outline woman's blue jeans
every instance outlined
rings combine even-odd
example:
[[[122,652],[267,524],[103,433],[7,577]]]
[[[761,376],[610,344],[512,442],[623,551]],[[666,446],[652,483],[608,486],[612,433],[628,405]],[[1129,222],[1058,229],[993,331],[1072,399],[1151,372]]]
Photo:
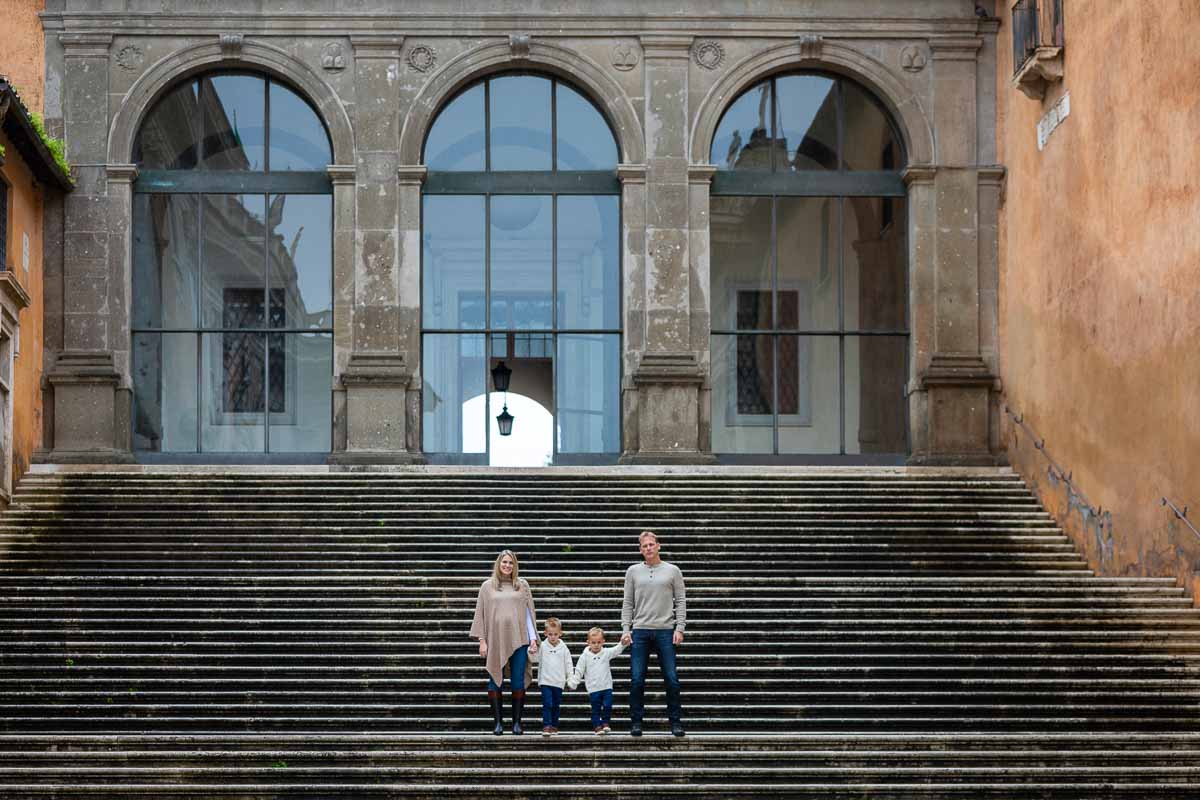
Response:
[[[644,715],[644,702],[645,684],[650,652],[656,652],[666,686],[666,698],[670,723],[681,722],[681,707],[680,684],[677,674],[675,647],[673,643],[673,629],[633,629],[632,634],[630,700],[630,717],[632,722],[640,724]]]
[[[525,674],[528,657],[528,645],[522,645],[510,655],[508,662],[510,670],[510,679],[511,691],[521,691],[525,689]],[[492,692],[501,692],[501,686],[497,685],[489,673],[488,690]]]

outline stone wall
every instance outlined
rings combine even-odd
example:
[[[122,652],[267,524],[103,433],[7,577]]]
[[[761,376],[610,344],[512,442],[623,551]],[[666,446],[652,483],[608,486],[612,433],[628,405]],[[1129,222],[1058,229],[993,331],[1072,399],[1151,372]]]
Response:
[[[738,93],[771,74],[818,68],[848,75],[874,92],[893,115],[906,141],[912,336],[908,393],[913,460],[923,463],[994,463],[996,456],[996,208],[998,193],[994,127],[995,22],[978,18],[971,0],[721,0],[687,7],[665,0],[446,3],[427,0],[396,6],[383,0],[284,0],[270,2],[190,2],[47,0],[47,80],[64,88],[47,107],[54,126],[63,130],[79,170],[79,189],[68,201],[60,262],[65,290],[46,302],[55,350],[53,460],[120,460],[129,454],[129,320],[131,141],[142,114],[162,91],[184,75],[215,68],[264,69],[301,89],[325,119],[334,145],[335,402],[334,461],[396,461],[419,458],[421,373],[419,329],[421,144],[435,112],[456,90],[484,75],[501,70],[532,70],[566,77],[590,95],[611,121],[621,149],[624,300],[623,448],[627,460],[706,460],[710,442],[708,199],[713,167],[707,163],[709,142],[722,111]]]
[[[1008,169],[1005,201],[1000,218],[1003,273],[1001,312],[1001,366],[1005,402],[1032,428],[1066,476],[1055,470],[1029,434],[1007,418],[1005,440],[1011,460],[1102,574],[1175,576],[1199,597],[1200,540],[1160,502],[1164,495],[1181,507],[1191,505],[1200,528],[1200,224],[1200,153],[1195,134],[1200,122],[1200,54],[1194,45],[1200,26],[1192,0],[1163,0],[1154,4],[1065,1],[1063,81],[1050,83],[1043,100],[1029,99],[1010,84],[1013,68],[1008,2],[1001,0],[998,77],[1000,159]],[[1044,149],[1038,150],[1038,123],[1054,112],[1061,118],[1066,95],[1070,110],[1050,133],[1054,117],[1043,123]]]

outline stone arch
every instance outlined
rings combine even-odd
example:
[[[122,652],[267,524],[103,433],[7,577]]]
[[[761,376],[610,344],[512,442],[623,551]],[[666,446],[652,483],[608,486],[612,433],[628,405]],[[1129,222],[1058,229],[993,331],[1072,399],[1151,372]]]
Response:
[[[711,87],[702,100],[691,130],[691,163],[708,164],[712,139],[722,115],[736,97],[759,81],[773,74],[790,69],[803,68],[825,69],[856,80],[874,93],[891,115],[904,142],[908,160],[907,166],[933,164],[935,150],[931,124],[918,96],[884,64],[843,43],[825,41],[818,59],[803,58],[795,41],[770,48],[752,55],[733,65],[727,73]]]
[[[185,47],[159,60],[137,79],[124,96],[110,126],[108,145],[108,164],[130,163],[136,134],[145,115],[164,92],[182,80],[213,68],[247,68],[267,73],[291,83],[313,107],[326,126],[331,142],[334,164],[351,165],[355,163],[353,130],[345,108],[331,87],[308,66],[281,49],[263,43],[246,41],[235,55],[227,55],[216,36],[212,41]]]
[[[425,84],[412,102],[401,132],[400,157],[402,165],[417,165],[421,163],[424,138],[437,113],[448,99],[471,82],[504,68],[533,68],[562,78],[579,86],[601,110],[611,124],[620,149],[620,162],[630,164],[642,164],[646,160],[641,124],[632,104],[619,84],[596,64],[577,52],[535,40],[530,43],[528,53],[517,58],[507,41],[495,42],[467,51],[452,59]]]

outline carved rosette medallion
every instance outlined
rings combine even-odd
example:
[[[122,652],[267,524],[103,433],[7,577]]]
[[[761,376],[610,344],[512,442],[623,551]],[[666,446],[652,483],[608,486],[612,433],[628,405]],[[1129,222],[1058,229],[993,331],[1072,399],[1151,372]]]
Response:
[[[725,53],[721,44],[714,40],[704,40],[697,43],[694,48],[694,57],[697,64],[701,67],[710,70],[716,69],[724,61]]]
[[[915,45],[908,45],[901,52],[901,66],[905,71],[913,73],[919,72],[926,66],[928,58],[922,49]]]
[[[615,46],[611,52],[611,63],[615,70],[625,72],[633,70],[639,62],[639,55],[636,47],[630,44],[623,43]]]
[[[347,60],[343,52],[341,44],[337,42],[330,42],[323,48],[321,56],[321,65],[323,69],[329,72],[340,72],[346,68],[347,64]]]
[[[407,60],[410,67],[415,70],[423,73],[427,72],[435,66],[437,58],[436,51],[431,46],[425,45],[418,45],[411,48],[408,53]]]
[[[144,61],[144,55],[142,50],[136,46],[132,45],[128,45],[120,49],[115,56],[115,61],[119,67],[129,72],[135,72],[139,70]]]

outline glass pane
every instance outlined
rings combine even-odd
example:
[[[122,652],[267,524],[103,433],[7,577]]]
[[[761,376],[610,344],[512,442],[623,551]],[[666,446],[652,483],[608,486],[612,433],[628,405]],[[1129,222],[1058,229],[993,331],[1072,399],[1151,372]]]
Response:
[[[216,170],[261,170],[265,168],[265,101],[266,81],[261,77],[245,75],[218,75],[200,79],[200,103],[204,127],[203,168]]]
[[[269,327],[300,328],[332,328],[332,195],[277,195],[271,197],[268,216],[271,226],[269,239],[271,315]]]
[[[559,196],[558,201],[557,267],[558,271],[558,327],[569,329],[620,328],[620,261],[619,196]]]
[[[837,119],[836,84],[834,79],[811,75],[793,75],[776,79],[778,135],[788,166],[795,170],[838,170],[837,149]]]
[[[491,200],[490,235],[491,327],[501,329],[549,329],[552,324],[552,221],[551,196],[492,196]]]
[[[324,170],[332,161],[329,139],[321,122],[313,108],[293,91],[275,82],[270,82],[270,138],[269,169],[275,171]]]
[[[422,314],[424,327],[448,329],[482,329],[485,325],[485,198],[481,196],[437,196],[427,195],[423,197]]]
[[[774,351],[772,334],[757,335],[712,335],[711,367],[712,381],[712,451],[719,453],[772,453],[774,449],[773,410]]]
[[[770,157],[771,114],[770,107],[771,84],[768,80],[748,91],[731,104],[719,123],[713,142],[710,154],[710,162],[722,169],[753,169],[766,170],[771,168]]]
[[[906,395],[908,337],[874,336],[866,337],[848,336],[845,340],[846,426],[845,453],[870,453],[901,454],[908,453]]]
[[[265,413],[268,399],[267,370],[267,335],[263,333],[229,332],[202,334],[201,450],[207,452],[262,452],[265,448]],[[282,335],[271,334],[273,350]],[[278,405],[278,398],[272,397],[272,405]],[[274,368],[271,377],[277,377]]]
[[[198,376],[197,363],[199,336],[191,333],[139,334],[132,337],[133,423],[133,448],[138,451],[159,452],[197,452],[197,426]]]
[[[183,170],[195,168],[199,160],[199,146],[203,136],[198,95],[198,84],[194,81],[190,81],[170,91],[157,102],[141,125],[135,144],[134,160],[144,169],[174,169]]]
[[[844,202],[845,213],[843,255],[845,267],[845,329],[850,330],[899,331],[907,330],[908,287],[907,281],[906,207],[904,198],[847,198]]]
[[[789,330],[838,329],[838,255],[837,218],[841,200],[836,198],[781,197],[777,201],[777,220],[779,271],[777,303],[779,328]]]
[[[770,197],[745,197],[713,196],[710,205],[711,257],[711,292],[712,326],[714,330],[751,329],[770,329],[773,323],[771,295],[773,282],[771,242],[772,224],[772,201]]]
[[[460,94],[441,111],[432,125],[425,144],[425,163],[430,170],[461,171],[482,171],[486,169],[485,146],[484,84],[480,84]]]
[[[558,449],[564,453],[615,453],[620,451],[620,337],[616,334],[597,335],[560,335],[558,339],[557,385]]]
[[[835,336],[781,336],[779,342],[779,454],[836,454],[840,452],[839,338]]]
[[[271,452],[328,452],[331,448],[332,395],[332,335],[327,333],[307,333],[303,334],[271,334],[270,378],[269,448]]]
[[[197,328],[199,300],[199,230],[200,198],[195,195],[163,195],[133,194],[134,228],[132,292],[133,306],[133,328]]]
[[[609,127],[597,108],[580,94],[564,84],[558,83],[556,87],[557,139],[557,170],[614,170],[617,163],[617,145]]]
[[[904,166],[900,163],[901,149],[886,114],[873,97],[862,88],[848,81],[842,81],[843,103],[845,109],[844,160],[846,170],[898,170]]]
[[[532,76],[509,76],[490,80],[490,125],[491,169],[496,171],[551,170],[551,80]]]
[[[484,334],[427,334],[423,337],[422,374],[423,451],[433,453],[486,453],[487,403],[472,399],[484,397],[486,392],[486,343]]]
[[[203,195],[200,234],[203,289],[202,314],[203,326],[213,328],[228,328],[262,327],[266,325],[264,257],[265,195]]]

